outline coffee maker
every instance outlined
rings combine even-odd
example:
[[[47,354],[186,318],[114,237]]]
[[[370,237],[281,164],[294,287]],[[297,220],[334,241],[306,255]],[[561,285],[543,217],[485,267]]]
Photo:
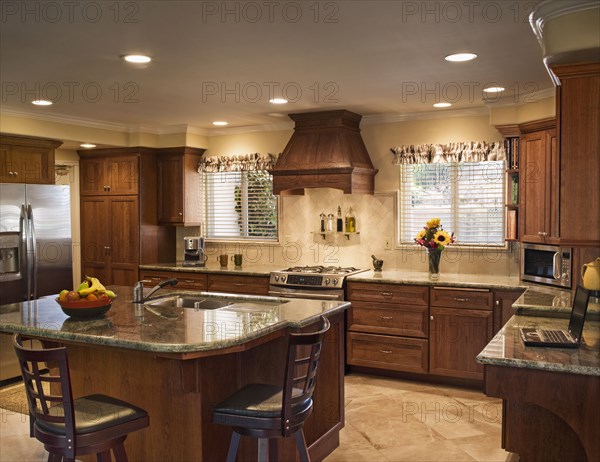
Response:
[[[184,259],[183,266],[205,266],[206,259],[204,247],[204,238],[199,236],[195,236],[193,237],[184,237]]]

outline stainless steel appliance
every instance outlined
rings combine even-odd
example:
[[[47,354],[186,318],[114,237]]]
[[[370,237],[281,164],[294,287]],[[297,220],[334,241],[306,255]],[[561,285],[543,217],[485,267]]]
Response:
[[[300,266],[289,268],[281,271],[271,272],[270,277],[270,282],[269,295],[288,298],[303,298],[323,300],[344,300],[345,296],[346,278],[351,275],[366,271],[352,267],[318,266]]]
[[[206,259],[204,247],[204,237],[195,236],[193,237],[184,237],[184,259],[183,266],[205,266]]]
[[[63,289],[70,289],[73,285],[71,235],[71,215],[69,186],[57,185],[38,185],[8,184],[2,183],[0,187],[0,305],[32,300],[43,296],[57,293]],[[0,380],[4,380],[20,374],[12,347],[6,349],[3,345],[0,361]]]
[[[521,280],[568,288],[571,288],[572,272],[572,248],[549,245],[532,244],[524,243],[521,246]]]

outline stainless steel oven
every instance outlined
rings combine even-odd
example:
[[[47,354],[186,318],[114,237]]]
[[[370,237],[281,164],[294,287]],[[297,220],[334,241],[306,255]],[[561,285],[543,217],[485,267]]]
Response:
[[[523,243],[521,246],[521,280],[568,288],[571,288],[572,272],[572,248],[548,245],[532,244]]]
[[[353,267],[330,267],[319,266],[301,266],[289,268],[285,270],[270,273],[270,282],[269,295],[287,298],[302,298],[322,300],[345,300],[345,281],[347,276],[364,271]]]

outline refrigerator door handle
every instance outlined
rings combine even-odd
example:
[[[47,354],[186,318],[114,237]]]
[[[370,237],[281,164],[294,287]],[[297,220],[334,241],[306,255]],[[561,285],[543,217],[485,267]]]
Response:
[[[32,250],[31,249],[32,261],[31,270],[32,278],[31,278],[33,287],[32,288],[31,295],[32,299],[37,299],[37,265],[38,261],[37,250],[37,244],[35,234],[35,230],[33,213],[32,209],[31,204],[28,204],[28,210],[27,208],[30,233],[30,239]]]
[[[22,267],[21,273],[27,280],[26,293],[23,293],[23,300],[30,300],[31,287],[30,268],[30,259],[28,246],[29,242],[29,222],[25,204],[22,204],[20,217],[19,232],[21,243],[21,252],[20,259]]]

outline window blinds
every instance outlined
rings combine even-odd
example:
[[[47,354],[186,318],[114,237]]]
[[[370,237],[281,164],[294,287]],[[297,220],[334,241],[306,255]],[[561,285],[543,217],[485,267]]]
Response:
[[[203,172],[202,177],[204,193],[205,234],[207,238],[219,239],[269,241],[278,241],[278,204],[277,197],[272,194],[272,176],[266,171],[254,171],[220,172],[213,173]]]
[[[400,164],[400,204],[399,219],[401,244],[414,243],[414,238],[430,218],[439,217],[445,230],[450,233],[454,232],[457,245],[504,246],[504,161],[486,161],[485,162]]]

